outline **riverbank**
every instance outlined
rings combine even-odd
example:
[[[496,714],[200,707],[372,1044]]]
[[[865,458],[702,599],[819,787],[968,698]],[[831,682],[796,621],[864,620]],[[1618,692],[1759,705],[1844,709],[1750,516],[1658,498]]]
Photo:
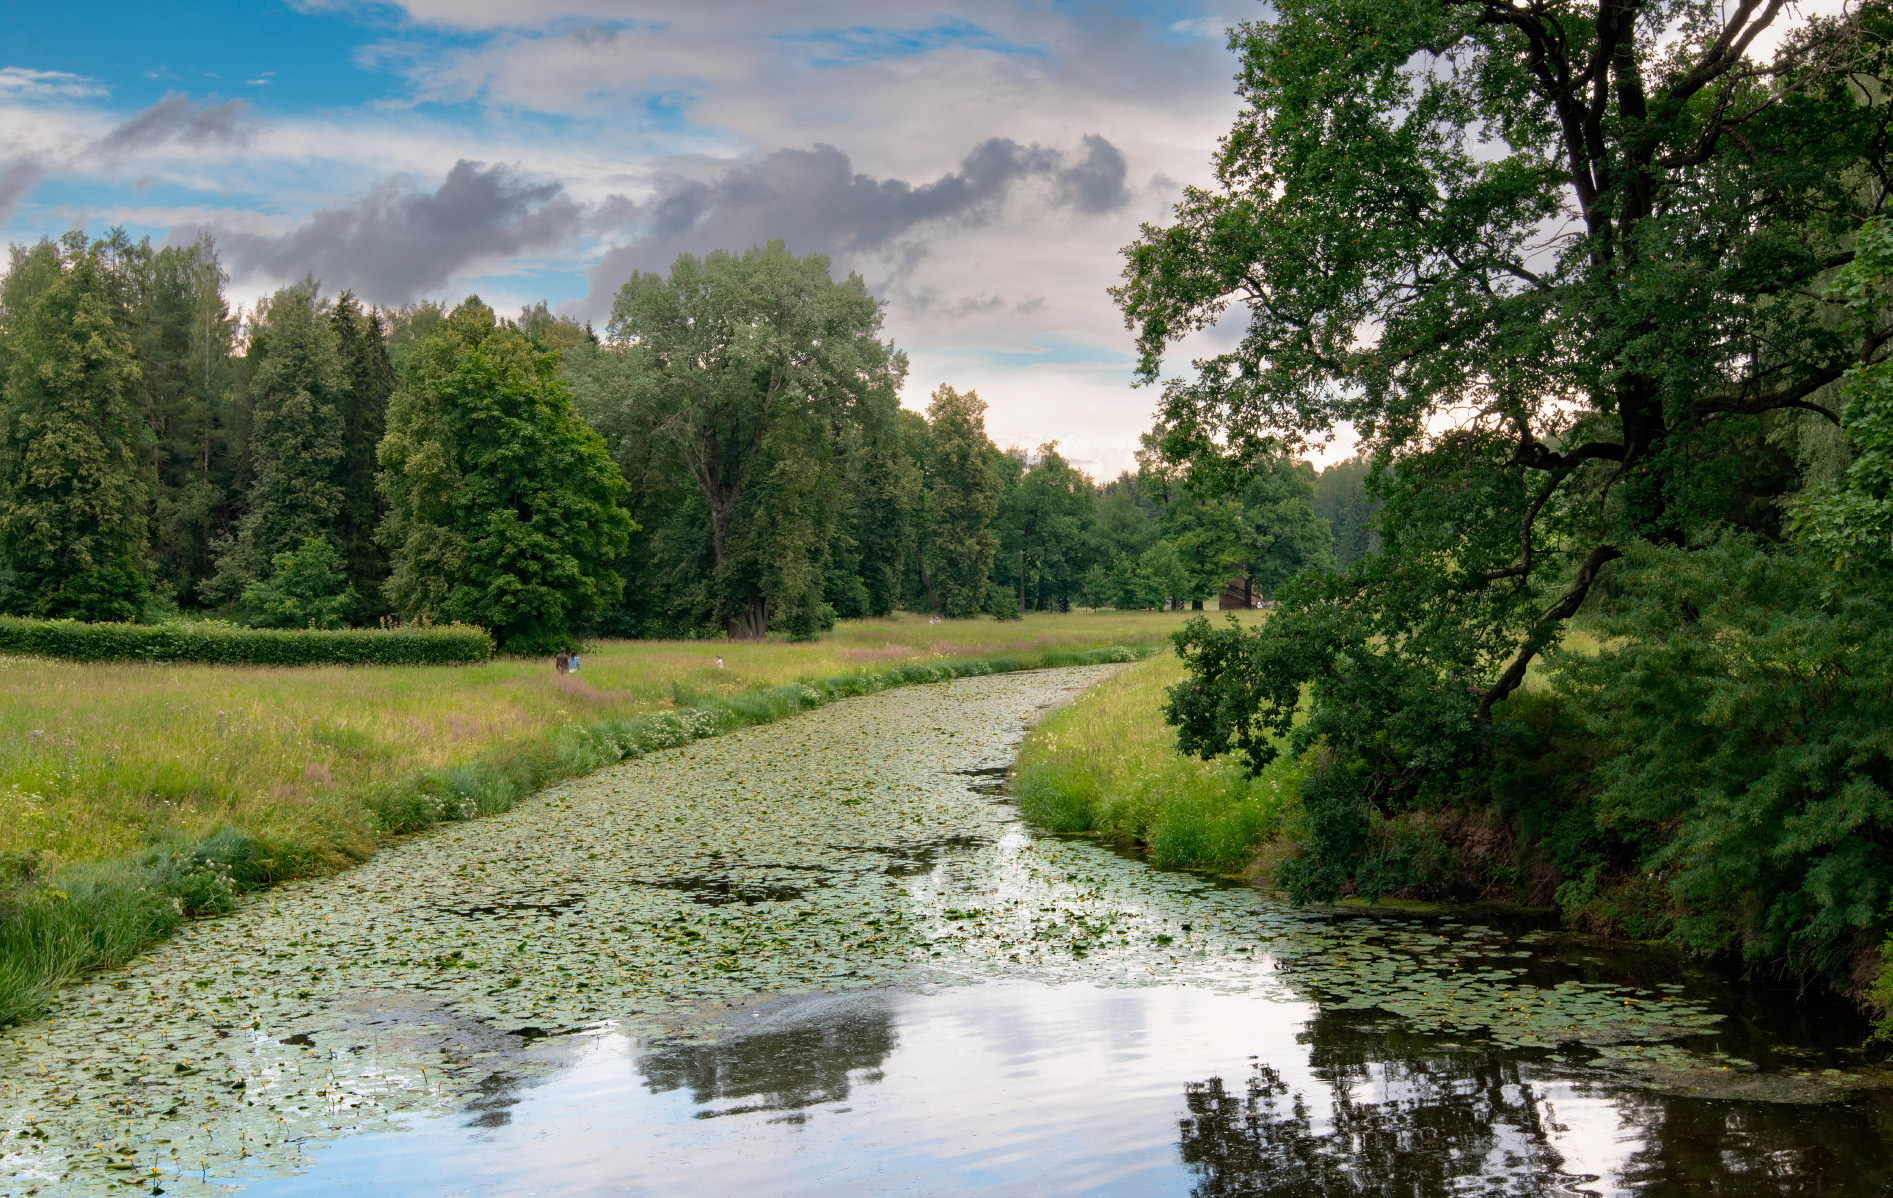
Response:
[[[65,980],[124,961],[190,917],[228,910],[244,892],[290,879],[331,873],[367,860],[387,837],[500,810],[546,785],[644,752],[795,714],[842,696],[942,678],[1129,658],[1169,633],[1181,614],[1100,612],[1010,622],[850,621],[815,645],[619,642],[596,646],[579,677],[558,677],[539,662],[503,661],[471,668],[248,669],[239,667],[86,665],[0,658],[0,942],[0,1025],[32,1015]]]
[[[424,1198],[497,1190],[581,1194],[618,1186],[655,1194],[871,1191],[1056,1192],[1130,1185],[1144,1193],[1251,1192],[1287,1177],[1320,1194],[1373,1174],[1416,1194],[1519,1185],[1631,1193],[1681,1184],[1729,1192],[1786,1168],[1844,1192],[1877,1192],[1886,1172],[1887,1081],[1794,1020],[1795,1004],[1655,953],[1462,917],[1298,909],[1259,889],[1157,868],[1087,837],[1036,836],[989,784],[1029,726],[1120,666],[977,677],[844,699],[803,716],[648,755],[554,787],[502,814],[401,840],[350,874],[287,883],[64,995],[48,1020],[0,1032],[0,1195],[92,1196],[136,1177],[174,1197],[244,1192],[267,1198],[394,1190]]]
[[[1267,845],[1286,844],[1292,837],[1302,768],[1283,757],[1254,779],[1246,776],[1239,762],[1229,757],[1207,762],[1179,755],[1174,749],[1175,733],[1160,714],[1166,690],[1185,676],[1184,666],[1173,654],[1160,653],[1104,682],[1027,734],[1013,773],[1013,788],[1025,817],[1051,832],[1094,834],[1119,845],[1144,851],[1160,866],[1205,870],[1226,875],[1253,875]]]

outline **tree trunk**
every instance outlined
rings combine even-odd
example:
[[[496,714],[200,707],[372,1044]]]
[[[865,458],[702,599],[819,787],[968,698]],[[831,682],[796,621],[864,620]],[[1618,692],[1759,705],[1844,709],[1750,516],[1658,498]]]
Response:
[[[767,629],[767,601],[759,590],[752,590],[744,613],[728,625],[726,630],[731,640],[760,640],[765,637]]]

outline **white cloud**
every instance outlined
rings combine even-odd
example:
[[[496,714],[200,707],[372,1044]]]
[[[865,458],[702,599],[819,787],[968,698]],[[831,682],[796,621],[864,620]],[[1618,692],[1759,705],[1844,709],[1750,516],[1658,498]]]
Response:
[[[98,97],[107,94],[107,89],[97,81],[71,73],[8,66],[0,68],[0,99],[40,100],[49,99],[80,99]]]

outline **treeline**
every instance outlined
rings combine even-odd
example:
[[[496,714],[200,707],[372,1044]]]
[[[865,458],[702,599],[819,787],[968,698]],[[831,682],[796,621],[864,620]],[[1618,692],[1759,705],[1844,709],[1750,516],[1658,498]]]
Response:
[[[248,312],[233,311],[213,242],[156,249],[118,233],[13,247],[0,295],[0,613],[111,622],[214,615],[261,628],[333,628],[415,621],[476,623],[513,651],[542,651],[581,636],[813,635],[836,619],[914,609],[954,617],[1088,606],[1212,605],[1225,590],[1260,599],[1297,573],[1347,564],[1370,549],[1362,462],[1344,462],[1321,474],[1286,458],[1266,461],[1240,489],[1205,495],[1148,445],[1138,469],[1100,487],[1047,444],[1032,452],[992,444],[978,395],[939,386],[922,414],[898,406],[907,362],[880,334],[880,306],[856,277],[835,281],[823,257],[796,258],[780,245],[680,259],[668,276],[636,274],[623,285],[603,334],[537,306],[504,320],[476,299],[379,311],[307,281],[281,289]]]

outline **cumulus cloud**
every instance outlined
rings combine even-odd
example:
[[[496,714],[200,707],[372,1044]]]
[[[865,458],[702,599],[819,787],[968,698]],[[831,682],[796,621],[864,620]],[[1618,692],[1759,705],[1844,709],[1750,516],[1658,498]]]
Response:
[[[593,276],[598,288],[615,288],[633,269],[666,269],[679,253],[742,248],[780,238],[796,253],[820,252],[832,256],[884,250],[920,226],[948,223],[971,227],[992,221],[1016,185],[1035,179],[1049,184],[1049,202],[1089,215],[1116,211],[1129,202],[1124,155],[1104,136],[1085,136],[1077,156],[1039,144],[1023,145],[1006,138],[991,138],[975,146],[954,170],[922,184],[854,172],[849,156],[832,146],[818,145],[811,150],[779,149],[761,159],[733,166],[711,179],[677,178],[665,179],[651,196],[637,203],[615,195],[598,208],[595,220],[602,227],[630,232],[634,238],[607,253]]]
[[[193,105],[186,93],[174,92],[105,133],[92,147],[94,153],[110,158],[126,153],[172,143],[194,148],[211,146],[241,149],[254,141],[259,128],[246,101],[236,98],[221,104]]]
[[[228,230],[219,234],[219,246],[236,273],[285,279],[311,272],[332,288],[351,288],[372,302],[400,303],[445,286],[450,278],[473,265],[558,246],[581,231],[585,213],[558,182],[531,180],[507,165],[489,165],[460,159],[434,191],[421,190],[405,174],[382,179],[355,201],[315,212],[305,223],[280,235]]]

